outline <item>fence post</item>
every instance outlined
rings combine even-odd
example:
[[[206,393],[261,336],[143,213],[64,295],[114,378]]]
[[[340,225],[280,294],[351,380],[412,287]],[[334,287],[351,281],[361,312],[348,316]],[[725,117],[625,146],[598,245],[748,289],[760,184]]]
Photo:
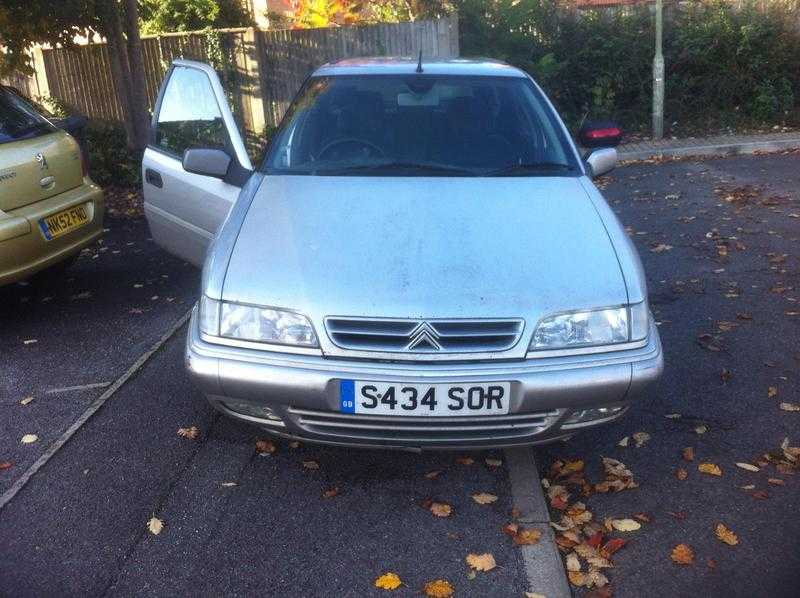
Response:
[[[245,75],[247,83],[247,99],[250,105],[250,120],[249,127],[253,134],[259,135],[265,129],[265,115],[260,64],[262,49],[260,31],[254,27],[250,27],[244,32],[245,58]]]
[[[50,91],[44,59],[43,50],[39,45],[33,47],[32,53],[35,82],[36,82],[37,94],[40,97],[45,97],[50,96]]]

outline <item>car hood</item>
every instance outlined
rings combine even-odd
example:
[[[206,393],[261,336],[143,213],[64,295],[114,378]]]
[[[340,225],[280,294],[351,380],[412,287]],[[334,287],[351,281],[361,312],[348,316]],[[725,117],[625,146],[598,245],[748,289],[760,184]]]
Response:
[[[577,177],[420,178],[269,176],[264,179],[243,222],[228,264],[223,291],[223,300],[298,310],[310,317],[319,330],[326,315],[413,318],[525,318],[527,332],[542,316],[559,311],[626,304],[626,287],[613,246],[595,207]]]

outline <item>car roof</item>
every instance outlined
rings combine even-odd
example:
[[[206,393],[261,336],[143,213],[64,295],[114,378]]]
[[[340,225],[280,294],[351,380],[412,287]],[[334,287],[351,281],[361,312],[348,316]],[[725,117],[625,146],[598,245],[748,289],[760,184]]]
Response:
[[[364,57],[343,59],[320,66],[312,76],[367,75],[403,75],[416,73],[419,58],[403,57]],[[423,55],[423,70],[425,74],[446,75],[501,76],[523,78],[527,76],[523,71],[497,60],[478,58],[474,59],[452,58],[447,59],[437,58],[426,59]]]

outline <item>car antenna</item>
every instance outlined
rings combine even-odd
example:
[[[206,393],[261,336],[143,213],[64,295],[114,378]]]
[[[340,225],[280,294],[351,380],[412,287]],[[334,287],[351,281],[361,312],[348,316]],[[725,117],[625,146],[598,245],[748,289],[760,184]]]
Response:
[[[419,55],[418,64],[417,66],[416,73],[423,73],[423,67],[422,63],[423,55],[422,50],[420,50]]]

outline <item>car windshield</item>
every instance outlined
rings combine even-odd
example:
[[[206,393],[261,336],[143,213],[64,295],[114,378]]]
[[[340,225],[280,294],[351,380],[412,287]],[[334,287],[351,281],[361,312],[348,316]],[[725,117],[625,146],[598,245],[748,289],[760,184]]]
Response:
[[[579,170],[561,125],[539,90],[528,79],[519,77],[422,75],[377,75],[316,77],[309,80],[293,102],[271,147],[265,165],[266,173],[277,174],[343,176],[575,176]]]
[[[57,129],[43,117],[27,102],[15,93],[0,86],[0,143],[15,141],[53,132]]]

